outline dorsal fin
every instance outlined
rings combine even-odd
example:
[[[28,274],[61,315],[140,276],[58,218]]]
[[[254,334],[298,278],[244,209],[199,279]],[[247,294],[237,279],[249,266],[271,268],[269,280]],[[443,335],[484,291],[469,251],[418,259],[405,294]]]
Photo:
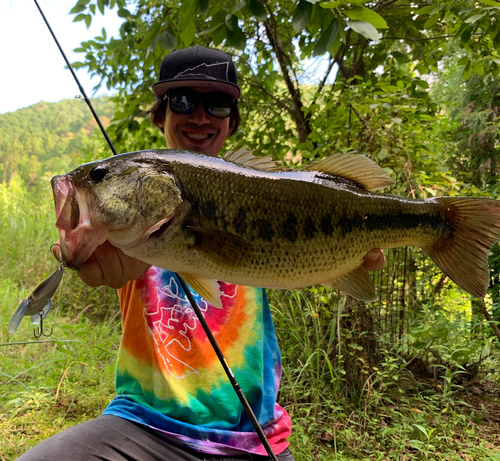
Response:
[[[255,150],[249,150],[245,147],[241,147],[235,151],[228,151],[221,157],[226,161],[242,166],[249,167],[266,171],[284,171],[287,169],[280,166],[268,156],[259,157],[254,155]]]
[[[338,176],[354,181],[367,190],[373,190],[385,188],[395,183],[386,172],[372,160],[360,154],[345,154],[335,153],[324,159],[314,162],[303,167],[303,170],[310,171],[315,171]]]

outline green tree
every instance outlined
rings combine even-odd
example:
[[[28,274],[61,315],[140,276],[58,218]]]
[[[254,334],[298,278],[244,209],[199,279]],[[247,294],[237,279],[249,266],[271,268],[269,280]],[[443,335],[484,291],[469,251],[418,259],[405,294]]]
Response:
[[[160,133],[149,128],[141,113],[153,99],[149,89],[155,80],[159,63],[165,54],[174,49],[199,44],[222,47],[232,55],[238,67],[243,89],[241,104],[246,120],[257,123],[263,129],[257,130],[249,123],[251,134],[242,131],[240,138],[281,158],[298,146],[316,156],[330,146],[334,135],[336,147],[357,148],[355,140],[370,137],[373,151],[377,146],[377,132],[366,123],[374,114],[370,103],[358,108],[358,97],[365,101],[381,96],[390,98],[376,115],[382,124],[395,123],[405,118],[398,116],[393,95],[407,98],[403,105],[414,105],[422,113],[433,117],[436,109],[427,96],[427,83],[422,76],[436,71],[450,43],[455,42],[468,60],[463,73],[466,79],[474,72],[496,73],[498,69],[497,47],[500,41],[500,22],[496,19],[500,3],[493,0],[449,2],[441,0],[417,4],[394,0],[380,0],[369,3],[362,2],[299,0],[251,0],[218,2],[207,0],[187,0],[167,2],[156,0],[79,0],[72,11],[76,21],[84,21],[89,25],[94,15],[115,8],[123,19],[119,38],[108,38],[104,29],[99,37],[83,43],[80,50],[86,57],[77,67],[86,67],[110,88],[116,89],[118,106],[111,132],[123,151],[162,145]],[[318,59],[314,74],[309,70]]]

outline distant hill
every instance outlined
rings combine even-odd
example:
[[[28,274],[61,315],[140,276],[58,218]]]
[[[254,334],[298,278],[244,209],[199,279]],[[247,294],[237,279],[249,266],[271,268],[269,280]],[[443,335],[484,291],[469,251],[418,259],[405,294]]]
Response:
[[[68,99],[55,103],[41,102],[23,109],[0,115],[0,183],[8,183],[15,177],[30,187],[36,184],[40,178],[49,175],[66,172],[80,163],[84,153],[92,143],[92,133],[98,128],[87,105],[83,100],[73,99]],[[92,103],[104,126],[109,125],[109,121],[113,115],[113,104],[108,97],[94,98]]]

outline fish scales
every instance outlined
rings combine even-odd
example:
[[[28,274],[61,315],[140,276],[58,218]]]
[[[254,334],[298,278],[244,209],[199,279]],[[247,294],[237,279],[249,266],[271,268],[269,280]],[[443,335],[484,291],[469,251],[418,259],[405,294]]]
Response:
[[[386,173],[364,156],[335,155],[301,170],[281,169],[271,162],[246,155],[243,163],[239,162],[237,152],[223,158],[214,158],[187,152],[166,150],[126,154],[82,166],[64,176],[53,178],[53,185],[59,228],[65,260],[68,265],[78,266],[88,257],[95,246],[107,239],[127,254],[154,265],[178,272],[211,303],[217,301],[212,289],[215,279],[239,284],[273,288],[299,288],[316,284],[330,284],[360,299],[368,300],[374,297],[373,285],[362,264],[364,255],[373,248],[390,248],[403,245],[416,245],[427,251],[442,270],[465,289],[476,296],[484,295],[488,282],[487,252],[500,237],[500,203],[491,199],[448,197],[418,200],[377,193],[368,190],[387,185],[389,181]],[[475,277],[459,266],[464,264],[477,273]],[[75,203],[80,205],[75,213]]]
[[[244,272],[241,276],[245,284],[270,287],[295,288],[303,284],[302,279],[309,272],[311,279],[317,278],[321,272],[320,284],[335,281],[331,274],[335,271],[338,278],[360,264],[362,256],[372,248],[398,246],[410,243],[431,244],[449,232],[445,217],[445,207],[439,203],[420,202],[420,207],[416,206],[418,201],[391,200],[390,196],[361,193],[350,190],[334,189],[312,182],[298,181],[280,173],[268,173],[273,179],[250,173],[235,177],[217,169],[200,171],[187,165],[184,171],[177,171],[186,197],[192,205],[192,226],[211,228],[234,235],[253,243],[252,247],[236,253],[233,260],[217,261],[218,265],[227,265],[226,277],[230,277],[229,272],[239,268]],[[211,273],[215,268],[210,264],[207,270]],[[203,174],[204,182],[195,176]],[[207,189],[206,183],[215,186]],[[224,246],[224,240],[218,244]]]

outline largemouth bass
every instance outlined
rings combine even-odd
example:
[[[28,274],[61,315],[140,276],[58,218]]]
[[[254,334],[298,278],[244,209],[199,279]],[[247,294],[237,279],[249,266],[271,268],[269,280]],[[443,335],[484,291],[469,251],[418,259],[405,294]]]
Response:
[[[388,174],[369,159],[360,155],[336,154],[298,170],[283,169],[266,157],[256,157],[244,150],[228,153],[220,159],[179,150],[156,150],[124,154],[100,161],[85,164],[65,175],[53,177],[52,182],[62,253],[67,267],[78,268],[106,240],[128,255],[153,265],[177,272],[203,297],[213,305],[220,306],[217,280],[267,288],[295,289],[318,284],[331,285],[360,300],[372,301],[376,298],[372,280],[363,265],[364,256],[370,249],[414,245],[426,251],[443,272],[474,297],[484,297],[489,283],[488,253],[500,236],[500,201],[485,198],[451,197],[412,199],[371,192],[393,183]]]

